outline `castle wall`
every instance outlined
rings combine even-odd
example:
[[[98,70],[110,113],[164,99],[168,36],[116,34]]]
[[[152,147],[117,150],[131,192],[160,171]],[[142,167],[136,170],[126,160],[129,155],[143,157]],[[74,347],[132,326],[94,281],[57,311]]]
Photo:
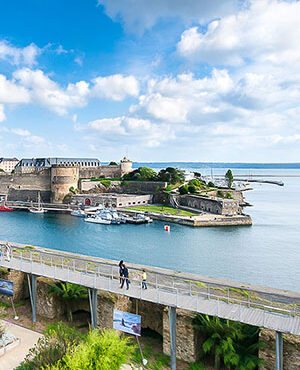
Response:
[[[75,190],[78,186],[79,174],[79,166],[75,165],[65,166],[55,165],[52,166],[50,171],[51,175],[51,191],[52,193],[51,198],[51,202],[56,203],[62,203],[63,199],[69,192],[70,187],[74,187]]]
[[[220,201],[212,199],[202,197],[194,195],[182,195],[177,197],[180,205],[193,208],[212,213],[217,214],[228,214],[235,215],[239,213],[239,205],[237,201],[229,200]]]
[[[17,173],[10,175],[0,175],[0,194],[6,194],[8,200],[21,201],[37,201],[38,191],[40,191],[42,200],[44,202],[50,202],[50,171],[47,169],[44,170],[33,174],[26,173],[26,174]]]

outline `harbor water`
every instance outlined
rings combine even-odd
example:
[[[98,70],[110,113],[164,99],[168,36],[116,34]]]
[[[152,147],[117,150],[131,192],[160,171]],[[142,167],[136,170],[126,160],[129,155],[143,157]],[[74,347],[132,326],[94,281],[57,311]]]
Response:
[[[50,214],[38,215],[20,211],[10,213],[0,212],[0,239],[12,241],[94,256],[168,268],[216,277],[223,277],[242,282],[300,291],[300,177],[278,177],[285,183],[284,187],[266,184],[253,184],[253,190],[245,192],[246,200],[254,206],[245,209],[246,213],[250,214],[253,220],[253,226],[233,227],[194,228],[170,223],[170,232],[164,231],[164,223],[155,220],[152,224],[137,225],[102,225],[86,223],[83,219],[64,214]],[[252,173],[270,174],[275,173],[282,174],[286,173],[300,175],[300,170],[284,170],[254,169]],[[234,170],[234,173],[250,174],[250,169]],[[214,169],[214,173],[224,173],[224,169]]]

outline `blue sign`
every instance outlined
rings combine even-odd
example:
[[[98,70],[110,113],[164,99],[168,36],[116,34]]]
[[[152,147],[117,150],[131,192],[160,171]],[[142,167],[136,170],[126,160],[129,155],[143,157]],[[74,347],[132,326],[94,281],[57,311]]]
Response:
[[[141,316],[117,310],[114,310],[113,319],[113,328],[121,331],[124,332],[138,336],[141,336]]]
[[[0,280],[0,294],[9,296],[13,297],[13,282],[7,280],[1,279]]]

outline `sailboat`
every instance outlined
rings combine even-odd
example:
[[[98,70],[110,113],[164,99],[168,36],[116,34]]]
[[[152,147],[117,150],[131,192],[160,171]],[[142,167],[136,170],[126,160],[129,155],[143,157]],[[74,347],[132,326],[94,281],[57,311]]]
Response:
[[[40,192],[38,192],[38,206],[36,207],[35,208],[32,204],[30,208],[29,207],[29,212],[37,214],[42,214],[46,212],[48,212],[42,208],[41,205],[41,201]]]

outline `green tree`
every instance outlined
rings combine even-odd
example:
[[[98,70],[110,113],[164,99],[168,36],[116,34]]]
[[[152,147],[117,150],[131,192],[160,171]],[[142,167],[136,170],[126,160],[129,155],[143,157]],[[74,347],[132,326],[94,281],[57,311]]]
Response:
[[[183,185],[179,187],[179,192],[181,195],[188,194],[189,190],[188,191],[188,187],[187,185]]]
[[[196,179],[193,179],[189,181],[189,185],[194,185],[196,187],[200,188],[202,185],[200,181]]]
[[[188,191],[192,194],[196,193],[196,187],[195,186],[191,184],[192,185],[188,185]]]
[[[159,181],[165,181],[173,184],[180,183],[184,181],[184,173],[183,171],[173,167],[168,167],[165,169],[160,170],[157,177]]]
[[[68,321],[71,322],[73,321],[72,310],[72,305],[78,300],[87,299],[88,297],[87,289],[84,287],[76,284],[59,282],[59,283],[51,285],[49,291],[50,294],[61,297],[64,302],[66,306]]]
[[[123,180],[136,180],[149,181],[153,181],[157,180],[157,173],[152,169],[148,167],[139,167],[138,169],[134,170],[129,173],[124,175],[123,178]]]
[[[210,187],[215,187],[215,184],[214,183],[210,181],[211,182],[208,182],[207,186]]]
[[[114,165],[118,165],[116,162],[112,161],[108,164],[111,166]]]
[[[51,367],[51,366],[47,369],[58,370],[119,370],[122,364],[127,363],[135,347],[130,343],[128,338],[124,336],[120,337],[114,330],[105,330],[101,332],[94,330],[89,333],[85,341],[80,344],[81,345],[71,347],[61,361],[63,362]]]
[[[228,368],[238,365],[239,357],[234,347],[234,343],[238,338],[242,336],[240,328],[234,324],[236,323],[226,320],[222,320],[217,317],[212,317],[205,315],[197,314],[193,321],[194,327],[201,332],[205,339],[202,345],[202,349],[205,354],[211,353],[215,356],[214,365],[215,369],[219,369],[221,364],[221,360],[223,361],[225,366]]]
[[[234,178],[233,177],[232,171],[229,168],[225,175],[225,179],[227,186],[227,187],[231,188]]]
[[[226,193],[226,198],[229,199],[233,199],[233,197],[231,193],[229,192]]]

